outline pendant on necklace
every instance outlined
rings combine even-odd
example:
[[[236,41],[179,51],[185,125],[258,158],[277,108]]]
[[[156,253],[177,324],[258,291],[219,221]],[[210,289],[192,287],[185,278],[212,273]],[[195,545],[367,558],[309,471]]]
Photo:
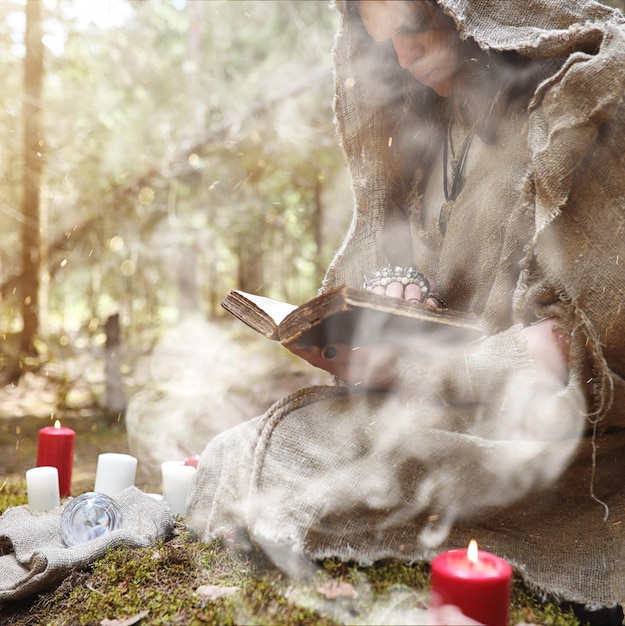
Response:
[[[453,208],[455,203],[454,200],[448,200],[441,205],[439,216],[439,229],[442,236],[445,236],[448,220]]]
[[[449,219],[456,200],[462,188],[464,180],[463,180],[467,157],[473,136],[473,132],[468,133],[464,140],[459,154],[455,153],[451,139],[451,125],[450,123],[443,147],[443,187],[446,201],[441,207],[439,218],[439,228],[442,236],[445,236],[446,231]],[[451,169],[451,185],[449,184],[448,167]]]
[[[453,156],[450,160],[452,181],[455,181],[461,173],[458,166],[459,164],[459,156]],[[452,186],[453,188],[453,184],[452,182]]]

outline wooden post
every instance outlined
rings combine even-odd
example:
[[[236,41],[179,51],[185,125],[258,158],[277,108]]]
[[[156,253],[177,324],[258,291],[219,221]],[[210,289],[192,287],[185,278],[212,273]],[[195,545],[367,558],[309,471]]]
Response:
[[[106,385],[105,408],[114,413],[122,414],[126,408],[126,400],[120,373],[122,360],[120,323],[119,314],[117,313],[108,317],[105,324],[106,341],[105,346],[105,371]]]

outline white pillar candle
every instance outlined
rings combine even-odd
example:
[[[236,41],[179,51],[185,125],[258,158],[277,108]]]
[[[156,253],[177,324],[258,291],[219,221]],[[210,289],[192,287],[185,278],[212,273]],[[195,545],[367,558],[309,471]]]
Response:
[[[197,468],[180,461],[169,461],[162,463],[161,467],[163,486],[163,496],[169,507],[174,514],[184,516],[186,513],[186,501],[189,488]]]
[[[137,458],[126,454],[112,453],[103,453],[98,456],[94,491],[100,493],[113,497],[126,488],[134,485],[137,465]]]
[[[59,506],[60,502],[59,483],[59,477],[57,468],[49,466],[40,466],[26,471],[26,477],[28,500],[29,507],[34,511],[40,512],[44,512]]]

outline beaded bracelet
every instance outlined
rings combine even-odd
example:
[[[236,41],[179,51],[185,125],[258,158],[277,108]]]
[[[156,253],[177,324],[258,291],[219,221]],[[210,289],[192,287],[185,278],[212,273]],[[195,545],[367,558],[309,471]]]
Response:
[[[423,303],[429,298],[433,299],[439,307],[445,308],[446,304],[443,298],[431,291],[430,283],[424,275],[413,267],[392,266],[389,263],[387,266],[375,272],[371,275],[366,274],[364,278],[363,289],[370,291],[379,286],[385,287],[394,282],[399,283],[404,286],[411,284],[416,284],[419,288],[421,295],[419,302]]]

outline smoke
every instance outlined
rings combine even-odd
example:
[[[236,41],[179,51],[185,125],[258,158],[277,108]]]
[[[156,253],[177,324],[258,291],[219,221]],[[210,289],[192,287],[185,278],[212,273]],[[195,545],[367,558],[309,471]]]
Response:
[[[293,364],[282,347],[263,338],[252,337],[249,341],[232,338],[230,326],[207,322],[200,315],[188,317],[166,331],[153,351],[144,367],[143,377],[148,381],[144,389],[133,396],[128,405],[126,416],[129,448],[147,470],[155,473],[162,462],[169,460],[182,460],[189,456],[200,454],[206,445],[215,435],[247,420],[264,410],[274,401],[292,390],[288,386],[298,380],[297,374],[280,383],[271,382],[285,370],[299,372],[298,364]]]
[[[341,396],[319,396],[303,406],[291,407],[281,419],[272,417],[266,432],[260,432],[252,464],[252,490],[243,487],[245,518],[252,535],[279,567],[295,577],[309,574],[314,565],[301,556],[312,549],[349,561],[369,562],[388,557],[427,558],[445,542],[456,525],[469,526],[477,520],[488,518],[489,512],[520,503],[525,497],[552,486],[570,463],[578,447],[585,420],[585,403],[574,382],[568,385],[540,376],[523,350],[518,327],[470,344],[459,342],[454,332],[447,343],[441,333],[433,337],[427,333],[395,336],[389,327],[386,340],[403,341],[407,354],[397,362],[408,395],[353,391]],[[222,441],[227,466],[242,458],[234,431]],[[217,527],[222,514],[230,524],[231,502],[211,503]],[[226,482],[232,478],[231,467],[210,472]],[[225,491],[223,484],[214,484],[209,490]],[[369,327],[362,335],[372,340]],[[359,375],[368,368],[359,363]],[[367,352],[373,362],[375,351]],[[371,362],[371,372],[379,369]]]
[[[301,587],[291,588],[287,596],[288,600],[312,611],[322,617],[327,617],[340,624],[369,625],[423,625],[431,622],[429,612],[422,607],[427,606],[429,599],[425,593],[419,593],[405,586],[395,586],[382,598],[375,598],[369,583],[363,577],[353,584],[353,599],[342,598],[338,601],[325,599],[319,592],[311,592]],[[323,576],[319,576],[320,586],[324,579]],[[454,623],[472,623],[470,622],[452,622]]]
[[[403,396],[379,396],[377,405],[366,405],[354,397],[350,406],[356,422],[363,420],[363,408],[371,417],[361,432],[351,431],[346,440],[360,438],[360,455],[338,473],[323,477],[336,493],[324,495],[324,509],[343,514],[364,506],[372,511],[388,511],[380,528],[392,529],[418,517],[426,519],[419,538],[424,548],[435,548],[445,541],[455,523],[472,519],[493,508],[513,505],[531,493],[551,486],[571,462],[586,424],[584,399],[575,381],[566,385],[528,359],[519,326],[497,335],[467,344],[459,340],[456,332],[396,334],[392,327],[377,328],[378,340],[402,346],[402,354],[395,366],[404,388]],[[365,368],[375,376],[388,369],[388,358],[384,354],[381,368],[375,362],[374,356]],[[362,334],[371,340],[369,327]]]
[[[201,451],[198,447],[198,440],[242,421],[243,417],[239,409],[226,399],[233,377],[231,370],[235,366],[232,357],[238,357],[236,346],[231,346],[224,336],[215,329],[197,319],[187,319],[179,325],[167,331],[151,355],[149,365],[149,386],[134,396],[129,403],[126,415],[130,451],[140,459],[142,463],[156,467],[159,463],[168,460],[181,459]]]

